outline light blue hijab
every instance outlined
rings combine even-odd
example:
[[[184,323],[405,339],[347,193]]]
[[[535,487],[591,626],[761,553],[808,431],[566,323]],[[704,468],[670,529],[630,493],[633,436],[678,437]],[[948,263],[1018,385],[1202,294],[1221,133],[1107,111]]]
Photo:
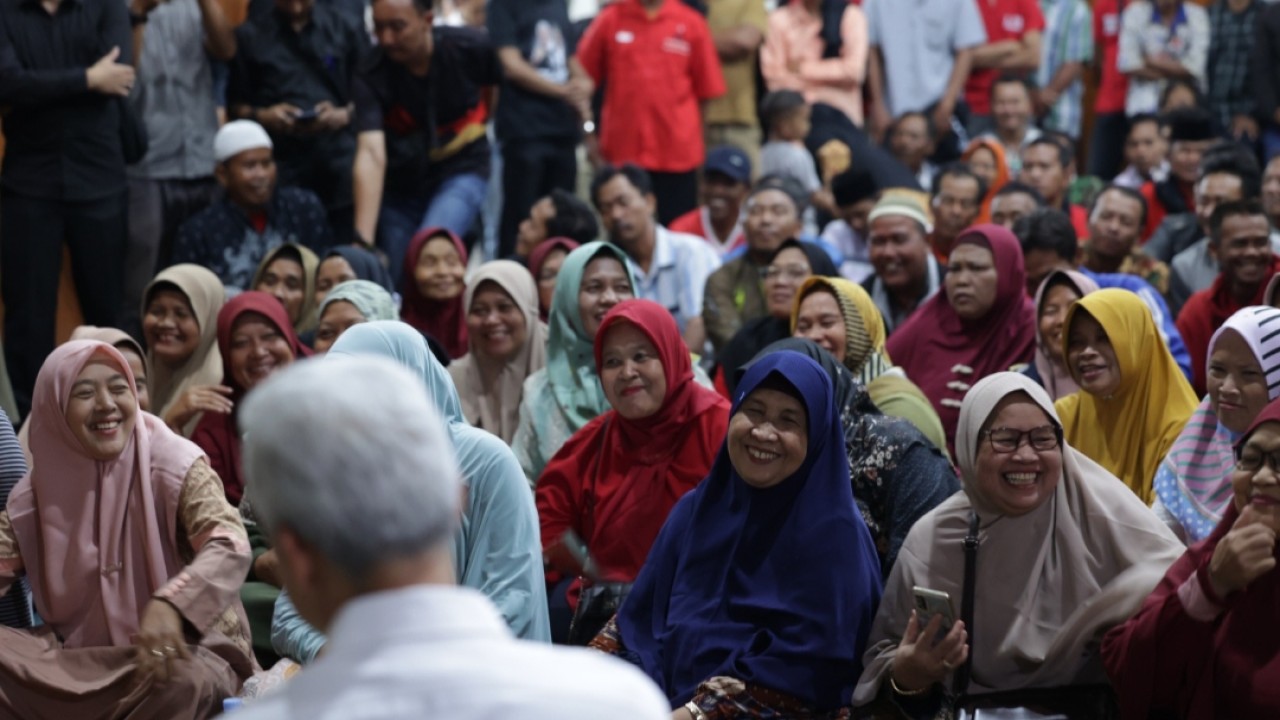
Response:
[[[376,355],[391,358],[422,377],[434,404],[445,419],[467,491],[462,522],[454,543],[454,560],[458,583],[484,593],[497,607],[517,638],[550,642],[550,634],[538,517],[525,477],[511,449],[496,436],[467,424],[457,392],[447,371],[432,354],[421,332],[401,321],[376,321],[352,326],[335,342],[328,355]],[[303,662],[309,661],[324,643],[324,637],[298,617],[286,594],[280,595],[272,627],[273,642],[278,652]]]

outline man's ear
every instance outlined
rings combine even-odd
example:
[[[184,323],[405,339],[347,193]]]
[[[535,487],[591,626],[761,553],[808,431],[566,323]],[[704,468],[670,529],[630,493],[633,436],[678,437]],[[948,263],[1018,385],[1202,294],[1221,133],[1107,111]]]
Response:
[[[320,565],[317,551],[288,526],[283,524],[274,535],[272,547],[276,552],[280,567],[280,576],[286,588],[295,594],[317,586]]]

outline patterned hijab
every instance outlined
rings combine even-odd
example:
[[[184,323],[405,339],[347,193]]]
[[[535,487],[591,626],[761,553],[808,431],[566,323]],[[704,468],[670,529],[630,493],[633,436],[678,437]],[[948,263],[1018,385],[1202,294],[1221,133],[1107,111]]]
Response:
[[[843,278],[813,276],[804,282],[797,293],[793,306],[791,320],[791,332],[795,331],[801,304],[811,293],[825,291],[834,296],[841,310],[845,327],[845,350],[843,363],[864,385],[877,378],[893,367],[885,345],[887,334],[883,317],[870,296],[861,286]]]
[[[1210,398],[1206,397],[1196,409],[1161,464],[1155,480],[1155,491],[1162,504],[1180,523],[1187,533],[1189,541],[1199,541],[1211,534],[1233,499],[1230,478],[1236,462],[1232,445],[1240,438],[1220,423]],[[1280,309],[1253,305],[1235,312],[1214,335],[1209,346],[1209,356],[1225,331],[1234,331],[1245,341],[1262,370],[1270,401],[1280,397],[1280,319]]]
[[[388,290],[374,282],[366,280],[351,280],[336,285],[320,305],[318,317],[323,318],[325,310],[334,302],[343,301],[352,304],[366,321],[391,320],[398,319],[394,300]]]

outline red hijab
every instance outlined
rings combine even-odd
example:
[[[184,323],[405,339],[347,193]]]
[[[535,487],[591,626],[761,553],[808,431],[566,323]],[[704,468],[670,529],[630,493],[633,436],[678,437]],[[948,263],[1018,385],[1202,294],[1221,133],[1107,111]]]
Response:
[[[696,384],[689,352],[670,313],[659,304],[646,300],[629,300],[614,307],[605,317],[595,337],[594,354],[598,373],[609,329],[625,322],[635,325],[656,348],[666,379],[666,391],[661,408],[649,417],[630,421],[612,409],[590,422],[574,435],[550,461],[538,481],[536,496],[544,549],[555,545],[567,529],[572,529],[585,541],[593,559],[607,576],[634,581],[673,505],[707,475],[727,432],[729,404],[719,394]]]
[[[240,455],[241,444],[237,426],[237,412],[240,403],[247,391],[234,378],[230,356],[232,328],[242,315],[252,312],[264,316],[284,337],[291,349],[294,360],[310,356],[312,352],[299,341],[283,305],[274,297],[264,292],[248,291],[235,296],[222,307],[217,317],[217,337],[224,370],[223,384],[233,389],[231,397],[236,407],[230,415],[210,412],[202,413],[191,439],[207,453],[212,468],[222,480],[228,499],[233,505],[239,505],[244,489],[244,480]]]
[[[1189,720],[1275,717],[1280,706],[1280,628],[1275,619],[1280,607],[1280,570],[1274,569],[1224,599],[1215,598],[1209,588],[1208,568],[1218,543],[1231,531],[1239,515],[1233,501],[1211,536],[1190,548],[1171,568],[1134,617],[1106,634],[1102,648],[1103,660],[1119,696],[1123,718],[1143,718],[1164,714]],[[1189,582],[1199,583],[1201,592],[1224,609],[1213,621],[1203,622],[1192,619],[1186,611],[1179,589]],[[1270,403],[1236,444],[1237,451],[1263,422],[1280,422],[1280,400]]]
[[[456,359],[466,355],[469,349],[463,293],[447,301],[438,301],[427,298],[420,291],[414,276],[414,270],[424,247],[431,240],[443,237],[452,242],[465,268],[468,261],[468,254],[465,246],[457,235],[447,229],[438,227],[424,229],[415,234],[410,243],[404,259],[401,286],[402,304],[401,319],[422,332],[437,340],[445,349],[451,359]]]
[[[1034,302],[1026,296],[1024,260],[1019,241],[1010,231],[998,225],[984,224],[971,227],[960,234],[954,245],[974,244],[991,250],[997,275],[995,302],[985,316],[975,320],[963,320],[951,305],[945,289],[932,297],[889,337],[886,346],[888,354],[929,399],[938,413],[950,442],[954,436],[961,403],[967,388],[992,373],[1006,371],[1020,363],[1028,363],[1033,359],[1037,326]]]
[[[577,248],[579,244],[571,239],[564,237],[554,237],[545,240],[537,245],[529,255],[527,266],[536,282],[540,282],[539,274],[543,265],[553,250],[561,250],[567,254]],[[540,307],[541,318],[545,323],[548,319],[549,307]]]

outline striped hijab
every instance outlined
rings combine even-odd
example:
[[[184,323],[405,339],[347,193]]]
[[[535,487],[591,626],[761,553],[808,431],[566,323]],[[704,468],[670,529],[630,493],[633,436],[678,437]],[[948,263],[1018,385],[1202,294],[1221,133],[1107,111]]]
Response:
[[[1162,504],[1179,522],[1186,531],[1189,544],[1209,536],[1221,519],[1232,499],[1230,477],[1235,461],[1232,445],[1238,437],[1219,422],[1210,398],[1206,397],[1198,406],[1162,463],[1155,478],[1155,490]],[[1268,386],[1269,400],[1275,400],[1280,394],[1280,309],[1258,306],[1244,308],[1232,315],[1215,333],[1209,345],[1210,355],[1224,331],[1233,330],[1243,338],[1261,367]]]

